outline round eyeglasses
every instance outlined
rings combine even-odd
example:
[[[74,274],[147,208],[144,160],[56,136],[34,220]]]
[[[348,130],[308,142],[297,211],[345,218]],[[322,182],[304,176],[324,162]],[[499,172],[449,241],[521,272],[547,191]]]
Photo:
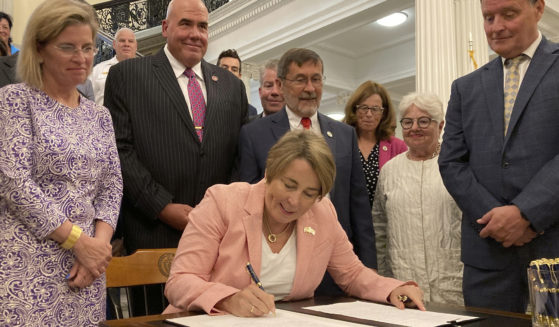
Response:
[[[401,126],[404,130],[411,129],[414,123],[414,121],[416,121],[419,128],[423,129],[428,128],[431,122],[434,121],[432,118],[423,116],[416,119],[408,118],[402,118],[400,121]]]

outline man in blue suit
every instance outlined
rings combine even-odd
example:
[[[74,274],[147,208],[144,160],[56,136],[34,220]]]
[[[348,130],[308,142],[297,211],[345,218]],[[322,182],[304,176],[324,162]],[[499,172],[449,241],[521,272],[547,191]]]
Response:
[[[287,106],[276,113],[246,125],[241,129],[240,142],[240,180],[254,183],[263,178],[268,151],[280,137],[290,130],[306,128],[324,136],[334,155],[336,163],[336,175],[334,187],[329,196],[336,209],[339,221],[354,246],[354,250],[364,264],[369,267],[376,268],[376,252],[370,205],[368,199],[365,179],[359,156],[356,133],[352,127],[337,121],[317,112],[321,99],[323,83],[323,62],[317,53],[307,49],[291,49],[282,56],[278,65],[278,80]],[[343,294],[327,274],[316,294],[327,295]]]
[[[446,126],[439,162],[441,174],[446,187],[463,211],[462,232],[462,260],[465,264],[463,282],[465,305],[519,312],[525,312],[528,301],[526,269],[530,261],[539,257],[559,257],[559,45],[547,41],[538,30],[537,24],[543,13],[545,5],[544,0],[481,0],[485,31],[490,46],[500,56],[474,72],[453,82],[446,118]]]

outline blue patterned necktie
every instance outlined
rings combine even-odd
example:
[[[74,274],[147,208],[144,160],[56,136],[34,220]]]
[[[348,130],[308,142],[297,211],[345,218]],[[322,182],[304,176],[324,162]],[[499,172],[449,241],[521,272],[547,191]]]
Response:
[[[201,143],[202,142],[206,109],[205,104],[205,100],[200,85],[197,80],[195,74],[191,68],[187,68],[184,73],[188,80],[188,93],[192,112],[192,116],[195,129],[199,139]]]
[[[518,91],[520,84],[520,79],[519,66],[521,62],[527,58],[527,55],[522,54],[514,58],[506,59],[504,64],[507,69],[505,80],[504,91],[504,134],[506,135],[512,112]]]

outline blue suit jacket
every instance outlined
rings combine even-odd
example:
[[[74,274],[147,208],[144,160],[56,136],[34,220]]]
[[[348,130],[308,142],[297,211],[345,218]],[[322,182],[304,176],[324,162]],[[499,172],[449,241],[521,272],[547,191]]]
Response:
[[[517,247],[506,248],[491,238],[483,239],[478,236],[481,226],[474,221],[495,207],[515,203],[537,232],[545,232],[524,246],[530,258],[559,257],[559,45],[549,42],[544,38],[536,50],[520,87],[513,110],[507,133],[504,137],[503,71],[501,58],[497,58],[474,72],[453,82],[446,118],[446,125],[439,163],[441,174],[446,187],[463,211],[462,234],[462,259],[464,263],[483,269],[502,269],[512,262]]]
[[[362,166],[360,160],[357,143],[357,138],[353,127],[334,120],[318,112],[318,119],[323,135],[335,158],[336,168],[336,176],[334,186],[330,193],[330,198],[336,209],[339,221],[354,247],[355,252],[366,266],[373,268],[377,268],[374,234],[371,212]],[[266,159],[270,149],[290,128],[285,106],[283,109],[275,114],[258,119],[242,127],[240,137],[240,180],[255,184],[264,177]]]

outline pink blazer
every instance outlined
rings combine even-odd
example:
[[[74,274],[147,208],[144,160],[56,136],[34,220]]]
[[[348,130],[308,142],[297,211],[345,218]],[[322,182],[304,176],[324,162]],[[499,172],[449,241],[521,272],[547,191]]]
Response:
[[[401,153],[407,151],[407,146],[404,141],[398,138],[392,136],[389,140],[381,140],[379,144],[379,171],[384,164],[392,158]]]
[[[261,270],[263,204],[266,185],[263,180],[257,184],[235,183],[228,185],[215,185],[208,189],[203,200],[189,215],[190,221],[182,235],[165,289],[165,294],[170,303],[164,313],[202,310],[207,313],[218,312],[214,307],[216,303],[248,286],[252,282],[245,268],[247,262],[251,262],[258,276]],[[363,265],[353,251],[352,246],[337,219],[335,210],[329,199],[324,198],[314,204],[308,212],[298,219],[296,227],[297,248],[296,271],[292,290],[285,300],[294,300],[312,297],[324,274],[327,269],[343,290],[351,295],[378,302],[386,302],[388,296],[392,290],[403,283],[395,279],[383,277]]]

